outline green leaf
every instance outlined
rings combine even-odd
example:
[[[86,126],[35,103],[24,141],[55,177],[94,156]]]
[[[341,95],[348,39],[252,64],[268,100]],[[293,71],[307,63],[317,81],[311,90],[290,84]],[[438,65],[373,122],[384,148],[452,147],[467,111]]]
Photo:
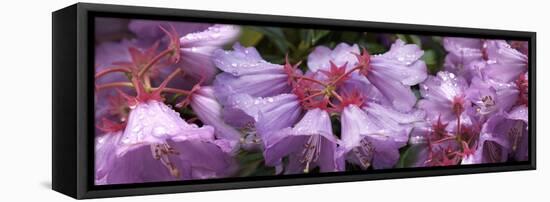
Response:
[[[438,61],[436,52],[433,50],[425,50],[424,53],[423,57],[422,55],[422,60],[425,62],[428,67],[429,72],[433,73],[438,72],[441,66]]]
[[[281,53],[285,54],[288,52],[289,48],[294,49],[295,49],[292,44],[288,42],[286,38],[284,33],[281,28],[273,27],[259,27],[251,26],[247,28],[249,28],[253,30],[261,33],[265,35],[278,49]]]
[[[242,33],[239,42],[244,46],[253,46],[257,45],[259,41],[263,38],[264,34],[263,34],[260,32],[254,30],[247,27],[243,27],[241,33]]]
[[[360,45],[363,47],[365,47],[369,53],[370,54],[379,54],[383,53],[387,51],[385,46],[382,45],[377,43],[370,42],[366,42],[363,44],[361,43]]]
[[[272,175],[276,172],[274,168],[265,166],[264,160],[262,152],[253,152],[241,151],[237,156],[237,160],[240,166],[237,176],[241,177],[252,176],[261,176]]]
[[[408,42],[407,36],[403,34],[396,34],[397,38],[405,42]]]
[[[410,41],[415,44],[419,46],[420,47],[422,47],[422,42],[419,36],[415,35],[409,35]]]
[[[326,36],[331,32],[327,30],[312,30],[312,37],[311,35],[310,40],[311,46],[315,46],[318,42],[321,39]]]
[[[414,144],[404,148],[404,152],[401,153],[399,161],[396,167],[399,168],[415,167],[415,163],[416,165],[418,163],[419,155],[421,151],[427,148],[427,144],[423,143],[419,144]]]

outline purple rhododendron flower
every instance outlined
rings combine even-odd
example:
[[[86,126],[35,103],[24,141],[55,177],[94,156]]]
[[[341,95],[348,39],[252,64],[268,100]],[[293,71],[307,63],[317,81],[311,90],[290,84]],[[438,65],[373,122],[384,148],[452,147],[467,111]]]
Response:
[[[394,166],[399,158],[399,148],[403,147],[407,142],[412,127],[412,123],[421,121],[424,117],[423,113],[419,111],[409,114],[405,114],[375,103],[367,103],[363,109],[355,105],[349,105],[345,107],[342,113],[342,146],[343,148],[341,156],[349,161],[366,169],[371,165],[376,169],[390,168]]]
[[[213,60],[216,66],[224,72],[218,74],[214,83],[214,87],[218,98],[222,103],[226,103],[229,96],[242,93],[250,95],[254,97],[268,97],[277,95],[283,93],[290,93],[291,87],[288,83],[288,74],[285,70],[284,66],[270,63],[263,60],[255,48],[251,47],[247,48],[241,46],[237,42],[233,47],[234,51],[228,51],[218,50],[213,53]]]
[[[517,79],[519,75],[525,73],[527,70],[528,61],[528,57],[522,53],[515,49],[510,46],[506,41],[498,40],[492,40],[486,42],[487,56],[489,61],[487,66],[482,72],[488,77],[504,83],[511,82]]]
[[[472,79],[470,87],[466,91],[466,99],[472,103],[472,108],[476,116],[482,116],[487,117],[491,115],[500,111],[509,111],[516,103],[518,99],[518,91],[513,84],[506,84],[500,83],[490,80],[483,80],[477,77]]]
[[[178,35],[181,36],[195,32],[198,32],[206,29],[213,24],[199,23],[180,22],[172,21],[144,20],[131,20],[128,25],[128,29],[133,33],[134,33],[139,40],[141,44],[139,45],[147,46],[151,46],[154,42],[160,41],[166,43],[166,34],[158,27],[164,27],[166,28],[173,27]]]
[[[175,65],[182,67],[186,70],[186,73],[205,80],[207,83],[213,80],[218,69],[214,65],[211,58],[213,57],[214,52],[222,46],[230,42],[235,40],[241,30],[237,26],[229,25],[214,25],[200,32],[192,33],[182,36],[180,39],[181,61]]]
[[[505,116],[502,112],[491,117],[485,124],[481,132],[478,145],[473,154],[463,159],[462,164],[496,163],[506,162],[511,149],[510,140],[508,136],[511,131],[515,131],[518,126],[510,120],[506,120]]]
[[[182,68],[186,72],[186,77],[176,78],[174,82],[179,83],[180,86],[187,86],[190,80],[195,81],[202,80],[206,83],[210,83],[216,74],[217,70],[212,62],[211,58],[213,51],[230,42],[234,41],[241,31],[237,26],[229,25],[214,25],[199,23],[187,23],[166,21],[134,20],[129,25],[130,29],[136,34],[142,46],[149,46],[158,41],[162,42],[163,46],[168,46],[172,43],[178,43],[180,58],[178,62],[170,67],[161,69],[161,75],[166,76],[173,72],[174,68]],[[163,29],[172,31],[171,36],[166,37],[166,33]],[[170,37],[177,38],[177,42],[171,41]]]
[[[313,109],[308,111],[300,121],[293,127],[286,128],[279,131],[275,131],[264,139],[265,147],[265,158],[266,164],[274,166],[279,164],[282,158],[288,156],[289,160],[289,164],[285,168],[285,173],[289,174],[296,173],[306,173],[318,166],[321,172],[333,172],[337,171],[336,158],[336,145],[337,141],[332,132],[332,126],[330,120],[329,114],[325,111],[321,109]]]
[[[100,185],[107,184],[106,177],[108,173],[112,167],[115,161],[116,154],[117,144],[120,140],[123,131],[115,131],[117,132],[108,133],[98,136],[95,139],[95,184]]]
[[[479,39],[465,38],[445,37],[443,40],[443,45],[445,49],[448,53],[445,58],[444,69],[449,72],[453,73],[464,78],[469,82],[472,78],[476,76],[480,76],[481,72],[486,63],[484,57],[484,53],[483,48],[484,44],[483,40]]]
[[[190,102],[190,106],[191,106],[198,117],[203,123],[214,127],[217,138],[223,141],[227,141],[228,148],[221,147],[226,151],[234,151],[238,149],[239,143],[241,136],[240,132],[234,128],[226,124],[222,116],[222,107],[220,103],[215,99],[213,88],[209,86],[203,86],[193,94]]]
[[[255,144],[261,144],[262,139],[268,134],[287,127],[290,127],[298,121],[302,112],[302,108],[297,97],[292,94],[281,94],[276,96],[263,98],[259,97],[254,98],[247,94],[236,94],[238,95],[231,96],[224,110],[225,120],[230,124],[242,130],[246,135],[245,140],[252,140],[253,142],[246,141],[242,142],[246,145],[251,146]]]
[[[331,62],[338,66],[346,65],[347,70],[352,68],[359,62],[356,55],[360,54],[359,47],[355,44],[351,46],[345,43],[339,43],[332,51],[330,48],[323,46],[318,46],[308,55],[307,62],[310,71],[315,72],[322,70],[327,70],[330,68]]]
[[[130,113],[127,126],[123,133],[118,134],[122,137],[114,137],[117,141],[99,148],[98,153],[109,153],[115,146],[115,158],[105,174],[105,183],[112,184],[179,180],[184,179],[200,179],[225,176],[231,169],[231,159],[219,146],[214,143],[214,128],[207,126],[200,128],[195,125],[186,123],[175,111],[164,104],[154,100],[134,106]]]
[[[327,61],[336,61],[335,66],[346,64],[347,68],[357,65],[363,65],[360,73],[365,76],[372,85],[389,101],[390,101],[395,108],[401,111],[406,111],[411,110],[416,101],[416,97],[409,87],[419,83],[426,79],[427,75],[426,64],[420,59],[424,52],[417,46],[413,44],[405,44],[402,40],[397,40],[391,47],[389,51],[383,54],[371,56],[366,53],[362,56],[358,56],[359,51],[357,46],[339,45],[333,52],[329,52],[326,47],[317,47],[308,59],[308,64],[312,70],[321,69],[328,71],[327,67],[331,64]],[[333,59],[338,56],[338,60]]]
[[[520,161],[527,161],[529,158],[529,150],[528,117],[528,107],[525,105],[520,105],[511,110],[507,115],[507,119],[514,122],[513,128],[508,131],[508,136],[511,142],[511,152],[515,160]]]
[[[420,100],[417,107],[426,111],[428,122],[435,122],[439,120],[452,125],[459,119],[462,123],[470,122],[469,117],[464,113],[470,105],[465,98],[468,85],[464,78],[459,77],[452,73],[443,71],[437,73],[437,76],[430,76],[424,82],[420,84],[420,90],[421,94],[424,99]]]

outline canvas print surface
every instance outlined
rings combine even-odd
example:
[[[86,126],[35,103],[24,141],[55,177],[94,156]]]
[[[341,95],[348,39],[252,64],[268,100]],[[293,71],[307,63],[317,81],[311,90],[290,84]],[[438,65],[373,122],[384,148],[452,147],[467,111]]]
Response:
[[[249,177],[324,173],[369,172],[404,168],[453,166],[528,161],[528,43],[524,41],[350,31],[164,21],[114,18],[95,18],[95,185],[104,185]]]

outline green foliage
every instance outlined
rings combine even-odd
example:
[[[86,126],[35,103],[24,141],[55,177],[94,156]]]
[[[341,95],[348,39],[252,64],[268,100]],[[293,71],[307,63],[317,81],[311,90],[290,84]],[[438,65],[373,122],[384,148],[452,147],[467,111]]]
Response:
[[[405,147],[401,149],[400,154],[400,158],[396,166],[398,168],[416,167],[415,166],[415,165],[418,161],[419,155],[420,154],[422,150],[426,149],[427,145],[425,144],[413,144]]]
[[[237,156],[237,160],[239,163],[241,165],[237,175],[238,177],[255,176],[266,176],[275,174],[275,168],[265,166],[262,152],[255,152],[241,151]]]

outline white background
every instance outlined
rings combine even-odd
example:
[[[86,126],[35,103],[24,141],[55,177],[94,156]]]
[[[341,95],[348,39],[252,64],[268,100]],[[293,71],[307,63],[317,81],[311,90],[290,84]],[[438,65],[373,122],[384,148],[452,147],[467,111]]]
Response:
[[[531,171],[407,179],[346,183],[239,190],[102,199],[110,201],[270,201],[458,201],[516,201],[533,200],[542,201],[550,199],[550,184],[549,137],[550,127],[548,123],[550,87],[550,64],[548,60],[550,45],[549,7],[542,1],[507,1],[457,0],[446,2],[438,0],[431,1],[383,0],[372,1],[328,0],[310,2],[295,0],[244,1],[240,0],[156,1],[95,1],[91,2],[223,11],[362,20],[484,28],[536,31],[538,39],[537,47],[538,127],[537,141],[538,167],[536,171]],[[51,182],[51,12],[74,3],[74,1],[41,1],[5,0],[0,7],[0,118],[0,201],[68,201],[70,198],[50,190]]]

